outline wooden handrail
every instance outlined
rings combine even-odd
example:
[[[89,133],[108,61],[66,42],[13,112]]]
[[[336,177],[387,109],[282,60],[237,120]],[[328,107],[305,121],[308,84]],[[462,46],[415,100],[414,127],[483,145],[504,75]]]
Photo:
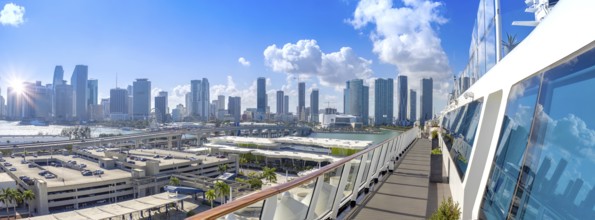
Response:
[[[240,198],[233,201],[197,214],[185,219],[188,220],[214,220],[218,218],[234,212],[253,204],[266,199],[274,195],[282,193],[306,183],[318,177],[339,167],[356,158],[366,154],[402,135],[411,130],[408,130],[395,137],[385,140],[373,147],[365,149],[359,152],[327,165],[307,175],[300,177],[289,182],[274,186]]]

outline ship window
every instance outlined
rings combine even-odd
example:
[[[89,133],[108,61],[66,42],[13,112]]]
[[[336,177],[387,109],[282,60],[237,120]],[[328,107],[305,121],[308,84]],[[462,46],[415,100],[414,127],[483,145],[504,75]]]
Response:
[[[474,142],[482,106],[483,97],[446,114],[443,120],[443,125],[441,134],[449,152],[461,180],[464,178]]]
[[[516,100],[509,100],[495,159],[482,204],[482,218],[493,219],[591,219],[595,214],[595,176],[591,174],[595,163],[595,104],[592,100],[595,93],[595,48],[538,76],[542,78],[538,91],[523,97],[532,96],[533,110],[523,121],[531,120],[530,129],[520,132],[519,126],[514,128],[515,119],[509,113],[509,109],[519,112],[524,111],[521,105],[514,106]],[[510,139],[513,133],[517,133],[516,141]],[[515,153],[502,153],[507,150]]]

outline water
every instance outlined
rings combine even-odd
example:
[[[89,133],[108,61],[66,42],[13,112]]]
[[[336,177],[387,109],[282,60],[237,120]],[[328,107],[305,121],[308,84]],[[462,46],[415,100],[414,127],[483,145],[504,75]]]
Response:
[[[393,137],[403,132],[399,131],[391,130],[382,130],[381,133],[376,134],[372,134],[344,133],[313,133],[309,136],[307,137],[316,138],[326,138],[337,139],[356,140],[373,141],[373,145],[381,142],[391,137]]]
[[[47,135],[61,135],[61,130],[72,126],[55,125],[43,126],[23,125],[19,125],[19,122],[8,121],[4,121],[0,120],[0,135],[6,135],[4,136],[13,135],[40,135],[38,134]],[[95,126],[91,126],[91,137],[98,137],[100,133],[111,134],[120,134],[124,135],[129,134],[140,133],[141,131],[132,130],[130,131],[124,131],[120,129],[116,128],[105,127]]]

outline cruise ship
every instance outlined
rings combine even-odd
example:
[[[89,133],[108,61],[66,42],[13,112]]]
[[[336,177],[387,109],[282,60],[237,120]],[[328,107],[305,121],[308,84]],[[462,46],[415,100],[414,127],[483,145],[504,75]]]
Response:
[[[479,38],[474,40],[477,50],[465,72],[468,85],[454,92],[448,105],[434,120],[438,148],[442,150],[442,162],[447,178],[447,190],[460,208],[460,219],[593,219],[595,215],[595,176],[591,169],[595,168],[595,50],[595,30],[592,26],[595,19],[595,0],[525,0],[529,6],[526,11],[535,14],[535,21],[516,23],[523,25],[535,25],[530,34],[504,57],[499,46],[492,46],[496,51],[494,56],[482,46],[489,46],[486,35],[478,34]],[[408,214],[404,212],[422,208],[424,213],[435,211],[425,209],[426,196],[400,196],[384,190],[398,183],[385,183],[386,179],[428,178],[427,170],[404,172],[399,171],[412,157],[428,163],[430,152],[419,126],[410,130],[290,182],[265,189],[188,218],[191,219],[427,219],[426,215]],[[489,14],[480,6],[481,15],[497,22],[482,23],[477,33],[492,33],[500,45],[499,1],[479,1],[497,13]],[[428,186],[400,183],[404,187],[416,189]],[[380,201],[379,208],[367,207],[374,201]],[[409,198],[416,201],[406,204],[400,200]],[[426,124],[423,130],[427,131],[432,124]],[[418,207],[414,204],[421,201],[424,207]]]

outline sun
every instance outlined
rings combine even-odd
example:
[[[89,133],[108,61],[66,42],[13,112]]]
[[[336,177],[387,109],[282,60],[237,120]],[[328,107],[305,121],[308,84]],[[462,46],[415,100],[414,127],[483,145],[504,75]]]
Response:
[[[22,94],[24,90],[24,88],[23,81],[21,79],[17,78],[13,78],[10,82],[10,87],[12,87],[14,92],[15,91],[18,94]]]

